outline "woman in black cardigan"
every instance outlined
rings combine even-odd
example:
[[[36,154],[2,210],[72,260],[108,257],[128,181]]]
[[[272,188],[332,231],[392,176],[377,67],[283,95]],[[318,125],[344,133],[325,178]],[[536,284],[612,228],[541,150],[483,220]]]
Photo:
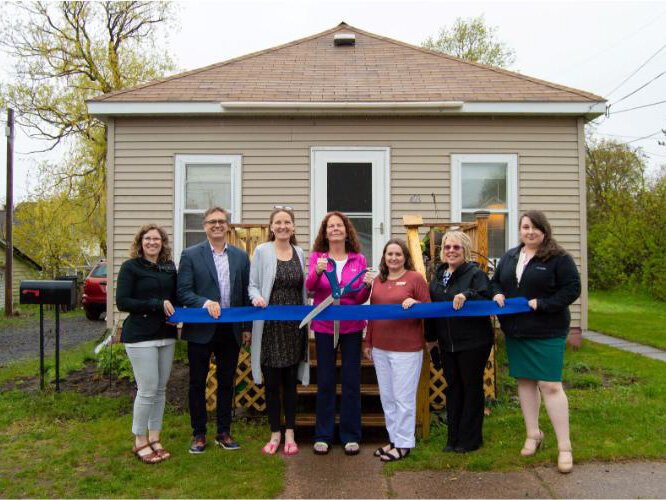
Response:
[[[483,443],[482,430],[484,411],[483,374],[494,339],[492,325],[489,316],[474,317],[445,317],[426,320],[425,331],[429,349],[433,348],[438,340],[442,356],[444,375],[447,383],[446,392],[447,422],[448,435],[444,451],[449,452],[465,453],[478,449]],[[462,308],[467,300],[486,300],[490,298],[488,276],[471,259],[471,242],[468,236],[461,231],[449,231],[443,236],[440,256],[441,262],[430,284],[430,295],[432,302],[442,301],[453,302],[453,308],[457,310]]]
[[[569,415],[567,398],[562,385],[562,372],[566,338],[570,324],[569,306],[577,299],[581,291],[580,276],[572,257],[563,250],[552,237],[552,230],[546,217],[541,211],[528,211],[520,217],[520,233],[521,245],[508,251],[501,259],[491,282],[492,298],[500,307],[504,306],[505,298],[524,297],[528,299],[532,313],[498,316],[505,338],[511,376],[517,378],[519,398],[526,428],[527,437],[521,451],[522,456],[533,456],[543,443],[544,435],[539,428],[539,410],[542,397],[557,438],[559,452],[558,459],[558,470],[563,473],[569,473],[574,466],[569,431]]]
[[[168,459],[171,455],[161,445],[160,438],[166,395],[166,387],[170,374],[174,353],[177,333],[176,326],[167,322],[167,318],[173,314],[176,294],[176,269],[173,263],[167,233],[154,223],[142,226],[135,236],[130,249],[130,259],[122,264],[117,278],[116,301],[118,309],[130,313],[123,323],[121,339],[131,362],[138,389],[134,404],[132,431],[135,436],[134,454],[144,463],[152,464]]]

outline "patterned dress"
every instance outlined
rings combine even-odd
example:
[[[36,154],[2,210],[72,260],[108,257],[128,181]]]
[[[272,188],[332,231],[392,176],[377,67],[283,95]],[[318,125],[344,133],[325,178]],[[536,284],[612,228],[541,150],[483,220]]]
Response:
[[[281,368],[291,366],[305,359],[305,351],[307,344],[307,333],[306,328],[298,329],[299,321],[273,321],[267,320],[264,324],[261,349],[261,364],[273,368]],[[270,305],[302,305],[302,292],[304,278],[298,254],[294,250],[291,260],[287,261],[277,260],[277,266],[276,275],[269,301]]]

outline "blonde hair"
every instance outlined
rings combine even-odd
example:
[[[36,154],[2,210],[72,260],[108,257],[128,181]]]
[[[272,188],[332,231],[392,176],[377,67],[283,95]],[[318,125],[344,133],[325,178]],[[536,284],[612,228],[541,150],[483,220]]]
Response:
[[[463,249],[464,260],[468,262],[472,260],[472,244],[471,240],[468,235],[463,232],[459,230],[452,230],[446,232],[442,238],[441,245],[440,255],[440,259],[443,263],[445,261],[444,256],[444,246],[447,239],[451,239],[458,242],[462,245]]]

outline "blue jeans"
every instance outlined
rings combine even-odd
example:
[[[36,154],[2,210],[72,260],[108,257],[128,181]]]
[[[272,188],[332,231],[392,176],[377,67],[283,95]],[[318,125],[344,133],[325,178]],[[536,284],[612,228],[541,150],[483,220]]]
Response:
[[[340,441],[344,444],[351,442],[361,442],[361,397],[360,388],[362,331],[350,333],[340,334],[338,347],[341,351],[342,359],[341,376],[342,394],[340,408]],[[337,349],[333,348],[333,334],[315,332],[317,360],[317,386],[316,409],[315,441],[321,441],[329,444],[333,441],[335,423],[336,405],[336,359]]]

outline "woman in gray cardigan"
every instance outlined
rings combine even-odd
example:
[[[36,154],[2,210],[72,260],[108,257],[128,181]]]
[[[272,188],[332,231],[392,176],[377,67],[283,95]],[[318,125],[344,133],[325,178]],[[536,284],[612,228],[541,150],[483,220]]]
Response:
[[[299,379],[306,386],[309,382],[307,330],[298,328],[299,321],[254,321],[252,335],[252,351],[251,355],[253,379],[256,384],[264,383],[266,400],[271,430],[271,438],[262,449],[263,453],[271,455],[276,453],[281,441],[280,423],[281,405],[285,409],[285,440],[283,455],[293,455],[299,452],[294,437],[297,395],[296,388]],[[294,213],[287,207],[274,208],[270,216],[270,226],[269,241],[258,246],[253,255],[250,273],[249,296],[254,306],[263,307],[269,305],[304,305],[306,301],[304,258],[302,249],[296,245]],[[284,397],[280,398],[281,389]]]

